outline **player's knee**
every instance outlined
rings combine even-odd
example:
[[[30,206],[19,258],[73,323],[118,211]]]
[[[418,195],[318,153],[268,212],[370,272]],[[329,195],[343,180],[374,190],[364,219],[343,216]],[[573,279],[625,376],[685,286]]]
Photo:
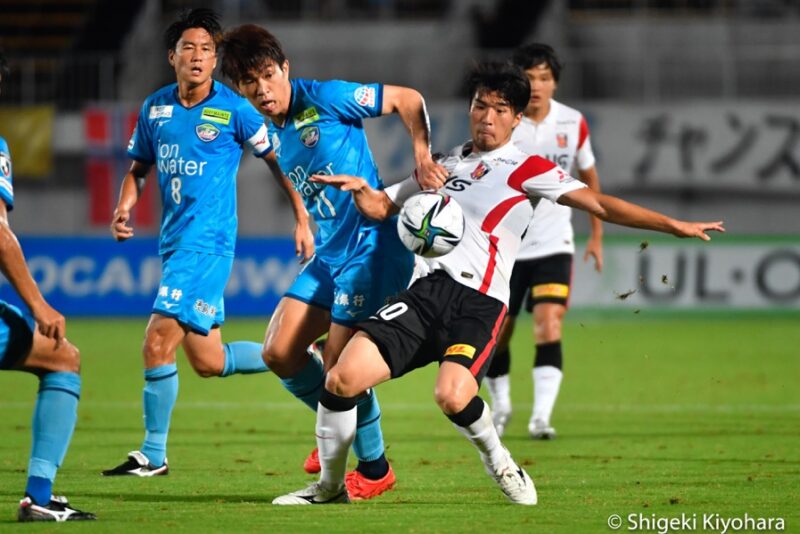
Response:
[[[80,352],[78,348],[70,343],[67,343],[67,351],[66,363],[69,371],[74,373],[79,374],[81,365]]]
[[[223,365],[214,362],[190,360],[193,368],[197,375],[203,378],[217,377],[221,375],[223,371]]]
[[[561,337],[563,313],[558,313],[556,314],[550,314],[536,321],[535,332],[537,342],[542,343],[558,341]]]
[[[326,375],[325,389],[334,394],[341,397],[353,397],[361,393],[347,374],[342,372],[338,367],[334,366]]]
[[[157,333],[148,333],[145,338],[142,348],[142,352],[146,369],[170,363],[174,360],[165,342],[165,338]]]
[[[437,385],[434,394],[436,403],[445,414],[452,415],[461,412],[467,405],[473,396],[465,395],[462,388],[457,388],[449,384],[447,385]]]
[[[300,370],[297,355],[290,353],[286,347],[281,347],[273,343],[267,342],[262,346],[262,359],[269,369],[281,376],[288,375],[290,376]]]

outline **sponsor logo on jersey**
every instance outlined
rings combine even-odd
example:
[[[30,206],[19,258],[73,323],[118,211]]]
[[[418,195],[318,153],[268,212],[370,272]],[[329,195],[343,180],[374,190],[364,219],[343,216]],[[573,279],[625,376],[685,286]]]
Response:
[[[312,148],[316,146],[320,138],[320,132],[318,126],[310,126],[303,129],[300,133],[300,139],[304,145],[308,148]]]
[[[558,133],[557,132],[556,137],[557,144],[559,148],[567,148],[568,146],[568,135],[565,133]]]
[[[479,180],[488,173],[491,169],[482,159],[473,171],[472,171],[470,175],[473,180]]]
[[[213,108],[203,108],[201,114],[201,119],[210,121],[218,123],[224,125],[229,125],[232,114],[230,111],[221,110]]]
[[[128,144],[127,150],[129,151],[133,149],[135,145],[135,140],[137,133],[137,127],[135,127]]]
[[[0,177],[6,178],[10,178],[12,174],[12,166],[11,159],[9,154],[4,152],[0,152]]]
[[[357,104],[363,107],[374,107],[376,102],[376,91],[374,87],[366,86],[359,86],[354,92],[354,98]]]
[[[204,142],[210,142],[214,140],[219,136],[220,132],[219,128],[209,123],[204,123],[196,126],[196,133],[199,138]]]
[[[476,349],[475,347],[467,344],[455,344],[447,348],[445,352],[445,357],[452,356],[463,356],[471,359],[475,356]]]
[[[491,161],[497,163],[509,165],[516,166],[519,164],[517,161],[499,157]]]
[[[319,113],[317,112],[316,107],[312,106],[313,107],[308,108],[294,116],[293,121],[295,129],[299,130],[302,127],[311,124],[316,121],[320,119]]]
[[[544,298],[548,297],[561,298],[567,298],[569,294],[569,286],[564,284],[549,283],[551,284],[547,284],[535,285],[531,291],[532,298]]]
[[[173,105],[154,105],[150,107],[149,112],[148,118],[152,120],[153,119],[166,118],[171,118],[173,113]]]
[[[214,317],[217,311],[216,307],[207,303],[201,299],[197,299],[194,305],[194,309],[199,313],[206,316],[210,317]]]

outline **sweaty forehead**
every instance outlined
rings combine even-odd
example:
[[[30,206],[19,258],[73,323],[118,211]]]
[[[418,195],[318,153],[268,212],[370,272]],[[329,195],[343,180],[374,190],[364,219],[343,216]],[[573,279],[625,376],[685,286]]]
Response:
[[[196,27],[198,28],[187,28],[182,34],[179,41],[181,43],[204,44],[214,44],[214,40],[210,33],[203,28]]]
[[[537,65],[535,65],[525,70],[526,74],[529,76],[542,76],[546,75],[551,76],[553,75],[552,71],[548,63],[544,62]]]
[[[479,100],[483,103],[490,106],[510,106],[510,102],[497,91],[483,87],[479,87],[476,91],[473,100]]]

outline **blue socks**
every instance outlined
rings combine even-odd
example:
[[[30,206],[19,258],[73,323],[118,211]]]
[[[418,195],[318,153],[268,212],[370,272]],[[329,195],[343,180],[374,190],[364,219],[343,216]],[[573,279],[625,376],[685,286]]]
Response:
[[[222,372],[221,377],[225,377],[235,374],[251,374],[265,372],[269,370],[263,360],[261,352],[262,345],[258,343],[246,341],[237,341],[223,344],[225,355],[224,367]]]
[[[374,389],[370,389],[366,394],[359,397],[357,401],[357,428],[356,435],[353,445],[353,450],[360,463],[369,462],[380,459],[384,453],[384,443],[380,425],[381,413],[377,398]]]
[[[77,419],[77,408],[81,387],[81,380],[79,374],[68,372],[50,372],[41,377],[38,395],[33,417],[33,444],[29,466],[26,492],[37,505],[46,505],[51,501],[52,486],[58,468],[64,459]]]
[[[146,433],[141,452],[146,455],[152,465],[158,467],[164,464],[166,457],[166,445],[172,410],[176,402],[178,390],[178,378],[176,364],[173,363],[145,370],[144,375],[146,381],[143,396],[145,429]]]
[[[281,381],[285,389],[312,409],[316,411],[325,378],[322,361],[311,355],[309,362],[303,369],[293,376],[288,378],[282,378]]]

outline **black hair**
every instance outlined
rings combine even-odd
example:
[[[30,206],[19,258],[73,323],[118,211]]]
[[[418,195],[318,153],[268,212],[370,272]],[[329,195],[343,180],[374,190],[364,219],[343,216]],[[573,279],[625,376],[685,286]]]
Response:
[[[0,76],[3,78],[7,78],[10,73],[10,69],[3,49],[0,47]]]
[[[477,64],[468,77],[467,85],[471,101],[479,91],[497,92],[504,100],[508,101],[515,113],[520,113],[524,111],[529,101],[530,95],[530,84],[528,79],[519,67],[509,63],[491,62]]]
[[[544,64],[548,66],[552,73],[555,81],[559,81],[562,65],[552,47],[546,44],[540,43],[531,43],[518,47],[513,53],[512,58],[512,62],[520,68],[526,70]]]
[[[234,28],[226,33],[222,41],[222,73],[236,84],[249,73],[261,72],[267,63],[273,62],[282,68],[286,58],[280,42],[272,33],[262,27],[252,24],[247,24]]]
[[[213,10],[205,8],[195,8],[197,9],[184,10],[179,13],[178,19],[167,28],[164,34],[164,44],[168,50],[174,50],[181,37],[186,30],[194,28],[201,28],[207,31],[212,37],[216,45],[220,40],[222,36],[222,28],[219,21],[219,17]]]

